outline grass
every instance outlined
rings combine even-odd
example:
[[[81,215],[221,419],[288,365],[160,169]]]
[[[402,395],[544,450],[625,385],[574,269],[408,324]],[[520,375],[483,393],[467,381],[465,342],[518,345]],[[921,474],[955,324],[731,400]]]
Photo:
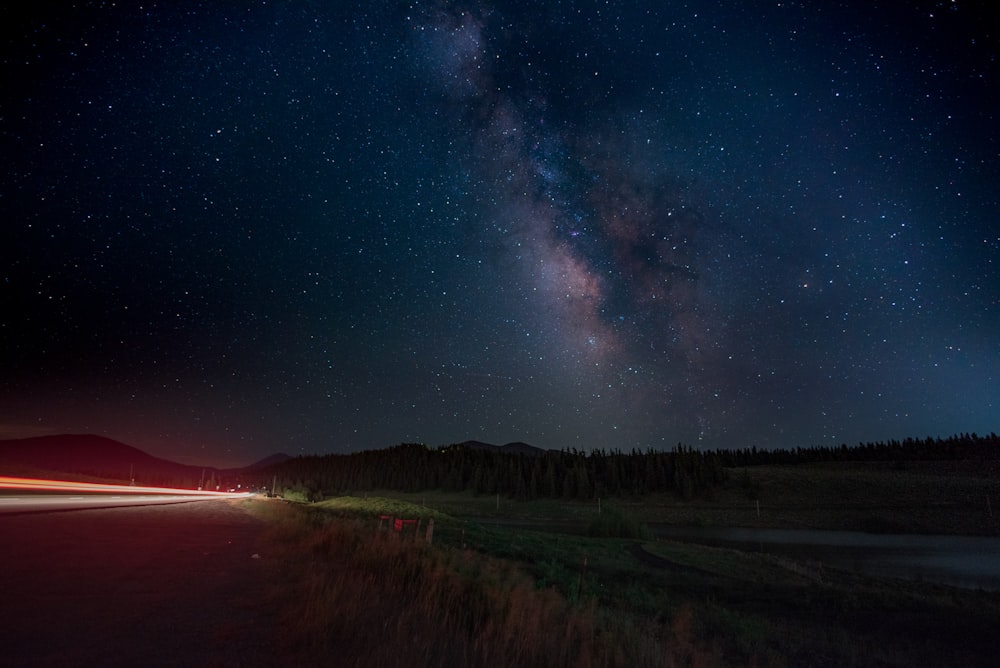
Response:
[[[682,665],[837,666],[982,665],[994,662],[992,638],[1000,623],[1000,595],[921,583],[869,577],[786,558],[649,539],[642,526],[650,522],[854,528],[873,519],[908,531],[941,527],[950,512],[953,524],[990,533],[996,527],[975,499],[999,492],[993,478],[917,465],[906,470],[818,465],[751,468],[749,485],[737,470],[714,498],[682,504],[668,497],[617,500],[600,504],[554,500],[521,502],[464,494],[374,494],[336,498],[308,506],[253,500],[251,511],[269,519],[276,572],[284,574],[272,594],[294,663],[323,663],[335,655],[337,665],[509,665],[639,666]],[[435,518],[433,545],[380,528],[379,516]],[[760,518],[748,491],[761,500]],[[497,519],[514,522],[513,527],[494,524]],[[548,522],[560,531],[539,529]]]
[[[708,498],[683,502],[668,494],[654,494],[633,498],[601,499],[602,509],[610,504],[641,525],[658,523],[693,526],[734,526],[768,528],[804,528],[879,532],[1000,536],[1000,470],[994,470],[993,462],[909,462],[902,468],[891,462],[855,463],[820,463],[792,466],[762,466],[728,470],[728,480]],[[589,524],[600,517],[598,501],[571,501],[559,499],[516,501],[503,497],[434,491],[414,493],[379,490],[368,493],[370,497],[391,498],[453,516],[485,521],[500,519],[542,523],[561,522],[585,532]]]
[[[728,482],[716,492],[714,499],[681,504],[662,497],[659,509],[643,502],[644,521],[717,526],[744,526],[868,531],[891,533],[932,533],[978,535],[1000,535],[1000,513],[991,513],[991,505],[1000,501],[1000,477],[977,474],[974,462],[914,462],[901,469],[891,463],[830,463],[793,466],[765,466],[730,471]]]
[[[279,586],[269,594],[279,615],[280,637],[287,641],[284,651],[290,664],[356,666],[451,665],[474,666],[577,666],[622,665],[615,657],[617,639],[598,632],[594,605],[572,605],[553,587],[540,587],[519,564],[469,550],[436,548],[392,532],[377,530],[368,516],[353,519],[328,514],[328,510],[257,501],[250,504],[251,511],[268,518],[272,525],[273,567],[281,574]]]

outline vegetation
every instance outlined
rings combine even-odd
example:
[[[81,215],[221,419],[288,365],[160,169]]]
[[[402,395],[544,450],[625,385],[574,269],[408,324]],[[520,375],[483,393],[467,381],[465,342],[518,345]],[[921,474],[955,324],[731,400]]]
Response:
[[[498,448],[471,447],[463,444],[434,449],[418,444],[405,444],[385,449],[338,455],[298,457],[258,471],[260,485],[277,478],[283,482],[279,488],[316,502],[330,496],[350,495],[375,490],[410,492],[438,490],[500,496],[518,501],[541,499],[583,500],[612,497],[622,498],[666,493],[680,500],[709,499],[727,479],[727,469],[771,465],[859,462],[887,462],[902,470],[916,462],[937,461],[972,461],[994,468],[1000,468],[1000,436],[967,434],[944,439],[911,439],[848,446],[770,450],[753,449],[700,451],[679,444],[672,451],[606,451],[599,449],[586,453],[569,450],[558,451],[508,452]],[[748,495],[754,495],[752,478],[746,478]]]
[[[596,504],[565,501],[509,502],[497,512],[524,519],[511,528],[444,512],[445,508],[482,514],[496,500],[464,494],[439,492],[427,495],[340,497],[308,505],[259,500],[249,503],[253,512],[271,517],[270,548],[262,552],[276,574],[269,600],[276,612],[289,663],[303,665],[354,665],[683,666],[687,665],[832,666],[984,665],[993,661],[993,632],[1000,622],[1000,597],[994,593],[970,591],[923,583],[866,577],[784,558],[649,539],[639,519],[658,512],[641,504],[596,508]],[[434,518],[433,544],[426,544],[423,531],[395,533],[381,516]],[[538,530],[547,523],[557,527],[568,520],[581,521],[593,536]]]
[[[984,665],[994,662],[993,633],[1000,625],[1000,594],[840,572],[822,564],[653,539],[649,527],[658,523],[1000,535],[1000,440],[972,434],[945,439],[910,440],[810,450],[697,452],[680,446],[669,452],[512,452],[459,445],[436,450],[417,444],[340,456],[296,458],[263,472],[284,482],[286,497],[314,503],[254,502],[255,512],[277,512],[270,559],[275,575],[271,596],[290,663],[354,665],[683,666],[835,666]],[[394,532],[382,517],[421,518],[421,531]],[[432,545],[422,539],[429,519],[435,521]]]
[[[530,666],[615,665],[618,639],[597,628],[595,605],[573,605],[553,587],[539,587],[519,564],[468,550],[435,548],[419,541],[403,539],[390,530],[378,531],[371,522],[345,518],[335,506],[335,514],[327,514],[324,509],[305,509],[285,506],[273,532],[273,563],[280,586],[269,592],[270,602],[279,612],[279,636],[287,645],[281,649],[291,665],[392,666],[435,665],[489,666],[506,665]]]

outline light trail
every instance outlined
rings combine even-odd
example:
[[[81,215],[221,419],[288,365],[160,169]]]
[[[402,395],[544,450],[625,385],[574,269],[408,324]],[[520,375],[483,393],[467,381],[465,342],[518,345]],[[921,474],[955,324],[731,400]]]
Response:
[[[229,492],[160,487],[94,483],[0,476],[0,489],[8,489],[59,492],[94,493],[137,494],[163,494],[189,496],[205,496],[236,497],[246,493],[242,490],[238,492]]]

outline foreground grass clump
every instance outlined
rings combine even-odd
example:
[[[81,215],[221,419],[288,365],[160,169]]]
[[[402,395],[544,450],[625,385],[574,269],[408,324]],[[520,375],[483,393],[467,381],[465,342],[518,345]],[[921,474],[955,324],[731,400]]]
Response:
[[[534,578],[515,561],[494,558],[474,551],[430,546],[423,541],[386,530],[379,531],[368,517],[353,518],[333,515],[322,509],[289,504],[265,503],[266,509],[252,508],[252,512],[268,515],[273,531],[273,567],[282,574],[270,596],[277,610],[290,662],[303,665],[386,666],[460,665],[467,666],[628,666],[687,664],[699,651],[687,636],[671,651],[670,642],[677,632],[666,624],[652,623],[640,628],[599,612],[595,601],[572,605],[557,587],[538,587]]]

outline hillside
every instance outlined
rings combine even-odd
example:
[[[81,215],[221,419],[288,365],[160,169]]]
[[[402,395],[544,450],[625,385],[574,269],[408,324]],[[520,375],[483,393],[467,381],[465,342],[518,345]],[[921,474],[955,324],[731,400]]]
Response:
[[[445,450],[449,447],[461,447],[473,450],[483,450],[511,454],[521,454],[534,456],[544,454],[545,450],[523,442],[513,442],[502,445],[497,445],[474,440],[469,440],[441,449]]]
[[[48,473],[54,476],[88,476],[124,482],[130,481],[130,476],[139,484],[197,484],[204,470],[208,475],[219,472],[213,469],[185,465],[152,456],[136,448],[103,436],[78,434],[0,440],[0,473],[18,475],[40,475]]]

